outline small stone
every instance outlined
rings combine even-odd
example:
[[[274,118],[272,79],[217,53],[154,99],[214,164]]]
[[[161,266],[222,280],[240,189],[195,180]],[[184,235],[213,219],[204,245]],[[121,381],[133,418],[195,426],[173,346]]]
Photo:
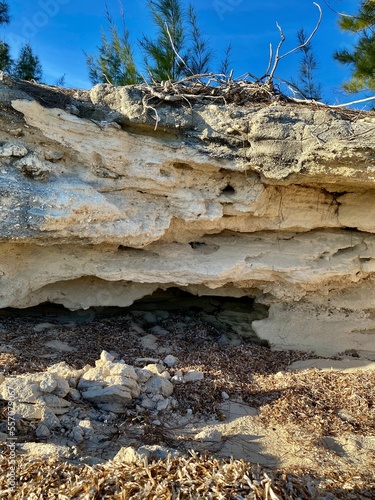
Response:
[[[59,397],[53,394],[48,394],[42,396],[38,398],[38,402],[42,405],[44,405],[50,408],[56,415],[59,414],[63,414],[69,411],[69,407],[71,406],[71,403],[62,398]]]
[[[75,387],[77,384],[79,378],[91,367],[87,365],[84,369],[78,370],[73,368],[63,361],[53,365],[47,368],[47,372],[53,373],[57,375],[62,378],[67,380],[70,386]]]
[[[106,460],[97,457],[91,456],[86,456],[86,457],[79,458],[80,462],[87,464],[86,465],[92,466],[104,464],[106,463]]]
[[[221,396],[223,400],[227,400],[229,399],[229,395],[225,392],[223,391],[221,394]]]
[[[49,393],[52,393],[57,386],[57,382],[56,378],[51,375],[53,374],[47,373],[46,373],[44,378],[43,379],[39,384],[41,391]]]
[[[151,370],[136,368],[135,370],[138,378],[138,382],[142,384],[146,382],[153,376],[153,372],[149,371]]]
[[[81,394],[78,390],[74,388],[70,388],[69,393],[70,397],[74,400],[72,401],[79,401],[81,398]]]
[[[36,332],[41,332],[45,330],[52,329],[56,327],[56,325],[49,323],[39,323],[32,329]]]
[[[155,375],[147,381],[144,387],[144,391],[147,393],[150,393],[154,395],[159,394],[164,395],[162,396],[169,397],[173,392],[173,384],[165,378],[157,375]]]
[[[155,420],[154,421],[153,419],[152,424],[156,426],[161,426],[161,421],[157,419]]]
[[[12,408],[14,415],[18,416],[26,420],[41,419],[43,415],[43,407],[40,405],[25,403],[15,403]]]
[[[337,413],[338,417],[345,422],[350,422],[348,423],[355,421],[355,418],[349,412],[344,409],[340,409]]]
[[[45,149],[43,153],[44,153],[44,156],[45,160],[52,161],[52,162],[61,160],[63,158],[64,154],[63,152],[58,150],[52,149]]]
[[[8,130],[8,133],[13,136],[16,137],[21,137],[23,134],[23,130],[20,128],[16,128],[18,129],[12,129]]]
[[[160,319],[164,320],[169,318],[170,316],[169,312],[167,311],[162,310],[159,310],[155,311],[156,316]]]
[[[118,462],[128,464],[135,464],[142,465],[146,459],[147,460],[149,456],[149,452],[145,449],[142,453],[137,451],[131,447],[122,447],[113,459],[114,462]]]
[[[188,416],[183,416],[185,417],[180,417],[178,421],[178,425],[182,427],[190,423],[190,420]]]
[[[56,395],[63,398],[69,393],[70,387],[68,381],[61,377],[55,374],[47,372],[43,374],[43,378],[40,383],[40,387],[42,390],[42,385],[50,389],[56,382],[56,385],[52,392]],[[45,389],[43,389],[46,393]],[[47,391],[50,392],[52,391]]]
[[[140,406],[145,409],[149,409],[152,410],[156,408],[156,403],[151,399],[145,395],[144,394],[140,403]]]
[[[90,389],[102,384],[105,378],[110,375],[110,371],[106,366],[102,367],[91,368],[82,375],[78,383],[78,389],[81,390]]]
[[[158,445],[143,445],[136,451],[141,455],[147,455],[149,461],[152,460],[164,460],[162,461],[168,460],[169,457],[178,457],[179,455],[177,450]]]
[[[193,414],[193,410],[191,409],[187,409],[186,412],[187,415],[191,416]]]
[[[27,155],[28,151],[24,146],[20,146],[16,144],[9,143],[0,147],[0,157],[23,157]]]
[[[163,328],[158,325],[155,326],[151,328],[150,327],[150,332],[155,335],[164,336],[168,335],[169,333],[169,331]]]
[[[199,371],[191,370],[184,375],[184,381],[187,382],[195,382],[200,381],[204,379],[204,373]]]
[[[123,386],[125,390],[130,391],[132,397],[138,397],[140,393],[140,388],[137,382],[132,378],[131,378],[125,376],[116,375],[112,376],[106,377],[105,382],[109,386]]]
[[[80,115],[80,111],[78,107],[77,106],[73,104],[70,104],[66,106],[65,109],[67,112],[73,115],[78,116]]]
[[[174,375],[170,380],[173,384],[177,385],[182,384],[184,383],[184,379],[182,375]]]
[[[172,355],[167,355],[164,359],[163,361],[165,365],[172,368],[173,367],[175,367],[178,362],[178,358]]]
[[[158,358],[144,357],[139,357],[135,359],[134,363],[137,365],[145,365],[145,363],[150,364],[154,364],[158,362],[159,360]]]
[[[157,338],[154,334],[149,334],[144,336],[140,339],[140,342],[143,348],[149,350],[154,351],[158,351]]]
[[[137,381],[137,374],[133,366],[118,362],[113,365],[110,369],[110,373],[112,376],[116,376],[116,375],[124,377],[134,379],[132,380]]]
[[[220,419],[232,421],[242,417],[246,417],[255,416],[259,415],[259,410],[246,404],[242,402],[238,402],[227,400],[219,405],[218,409],[220,410],[218,413]]]
[[[157,323],[158,320],[157,319],[156,315],[150,312],[145,312],[143,316],[143,318],[146,323]]]
[[[67,352],[71,352],[75,351],[75,348],[71,346],[67,343],[59,340],[57,339],[53,339],[55,340],[47,341],[45,344],[45,346],[58,351]]]
[[[85,391],[81,393],[83,398],[96,403],[114,403],[125,404],[131,401],[132,397],[130,391],[126,387],[119,385],[114,385],[106,387],[97,388]]]
[[[108,402],[110,403],[98,403],[98,408],[103,411],[107,411],[116,414],[121,413],[125,413],[126,409],[126,406],[122,403],[114,403]]]
[[[94,429],[91,420],[85,419],[80,421],[79,420],[78,426],[83,429],[84,433],[86,434],[90,434],[94,432]]]
[[[49,407],[44,407],[42,410],[42,416],[41,423],[45,425],[48,429],[52,430],[53,429],[58,429],[62,426],[61,425],[60,421],[53,411],[48,408]]]
[[[79,443],[83,441],[84,433],[83,429],[81,427],[77,426],[75,426],[72,430],[71,434],[71,438],[77,443]]]
[[[110,362],[114,361],[115,357],[109,353],[107,351],[103,350],[100,356],[100,360],[103,362]]]
[[[195,436],[195,439],[204,441],[215,442],[220,442],[222,439],[222,433],[215,429],[208,429],[210,430],[206,430],[202,431]]]
[[[145,332],[145,330],[139,325],[133,322],[130,325],[130,330],[140,334],[144,334]]]
[[[50,436],[50,431],[46,425],[42,424],[40,424],[36,429],[35,433],[36,437],[41,438],[46,438]]]
[[[153,373],[154,374],[158,375],[161,373],[162,369],[158,363],[152,363],[154,364],[149,364],[144,367],[144,369],[149,371]]]
[[[174,329],[182,330],[188,327],[188,324],[184,322],[177,322],[173,325],[174,327]]]
[[[40,443],[28,442],[26,443],[20,443],[19,448],[22,453],[42,459],[47,460],[51,458],[66,459],[70,459],[74,451],[68,447],[50,443]]]
[[[35,153],[33,153],[26,156],[22,155],[24,157],[16,162],[16,167],[21,170],[24,175],[31,178],[39,180],[44,180],[48,178],[52,171],[51,166],[53,165],[41,160]],[[20,156],[18,155],[11,155],[14,156]]]
[[[163,399],[158,402],[156,408],[157,411],[163,411],[167,409],[169,405],[169,399]]]

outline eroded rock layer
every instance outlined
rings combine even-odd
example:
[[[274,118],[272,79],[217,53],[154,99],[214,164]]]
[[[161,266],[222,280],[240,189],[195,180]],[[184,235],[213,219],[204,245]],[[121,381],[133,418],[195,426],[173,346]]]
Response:
[[[144,87],[117,88],[101,84],[88,91],[60,90],[11,81],[3,77],[0,89],[0,307],[23,308],[50,301],[74,309],[105,305],[126,306],[156,290],[176,287],[197,295],[249,297],[269,307],[269,317],[251,322],[253,330],[274,348],[296,348],[331,355],[348,350],[367,357],[375,357],[375,114],[287,103],[276,99],[267,103],[250,102],[240,107],[215,98],[168,100]]]

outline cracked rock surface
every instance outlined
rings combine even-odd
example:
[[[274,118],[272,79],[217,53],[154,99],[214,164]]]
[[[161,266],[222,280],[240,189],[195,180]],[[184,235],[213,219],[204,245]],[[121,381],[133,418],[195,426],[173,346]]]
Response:
[[[23,85],[3,77],[0,86],[0,307],[26,308],[45,302],[61,304],[74,311],[95,306],[126,306],[156,291],[177,288],[201,296],[249,297],[269,309],[268,317],[252,319],[251,330],[275,349],[300,349],[326,355],[355,350],[358,356],[375,359],[374,284],[375,258],[375,117],[373,113],[347,112],[333,108],[296,105],[275,100],[268,103],[249,102],[242,106],[216,101],[169,103],[146,93],[142,86],[118,88],[101,84],[88,91],[66,91],[28,84]]]

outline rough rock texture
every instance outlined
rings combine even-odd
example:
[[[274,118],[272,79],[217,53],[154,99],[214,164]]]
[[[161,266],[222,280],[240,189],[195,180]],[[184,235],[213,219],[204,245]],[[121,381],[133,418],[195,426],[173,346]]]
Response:
[[[275,348],[297,348],[330,355],[349,350],[368,357],[375,357],[375,117],[374,113],[346,112],[335,109],[286,103],[276,99],[267,103],[250,102],[240,107],[217,100],[167,101],[159,99],[143,87],[117,88],[101,84],[88,91],[59,91],[39,86],[20,84],[4,78],[0,88],[0,256],[0,307],[24,308],[48,301],[76,309],[107,305],[126,306],[160,288],[178,287],[197,295],[248,296],[269,307],[269,317],[251,322],[253,330]]]

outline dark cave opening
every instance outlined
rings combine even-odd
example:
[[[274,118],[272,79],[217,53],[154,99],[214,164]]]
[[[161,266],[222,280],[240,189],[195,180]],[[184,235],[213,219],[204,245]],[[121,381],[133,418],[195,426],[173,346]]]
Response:
[[[177,287],[171,287],[165,290],[160,288],[153,293],[135,301],[132,305],[125,307],[108,306],[94,307],[84,310],[72,311],[61,305],[47,302],[33,307],[23,309],[7,308],[0,310],[0,318],[36,318],[42,322],[53,322],[64,325],[75,324],[86,324],[101,318],[115,317],[131,315],[146,326],[163,324],[164,319],[183,316],[194,318],[211,327],[217,334],[226,333],[238,338],[242,342],[249,342],[265,346],[269,344],[265,341],[258,338],[252,327],[252,321],[261,320],[268,317],[268,307],[257,303],[252,296],[235,297],[214,295],[206,295],[198,296]]]

